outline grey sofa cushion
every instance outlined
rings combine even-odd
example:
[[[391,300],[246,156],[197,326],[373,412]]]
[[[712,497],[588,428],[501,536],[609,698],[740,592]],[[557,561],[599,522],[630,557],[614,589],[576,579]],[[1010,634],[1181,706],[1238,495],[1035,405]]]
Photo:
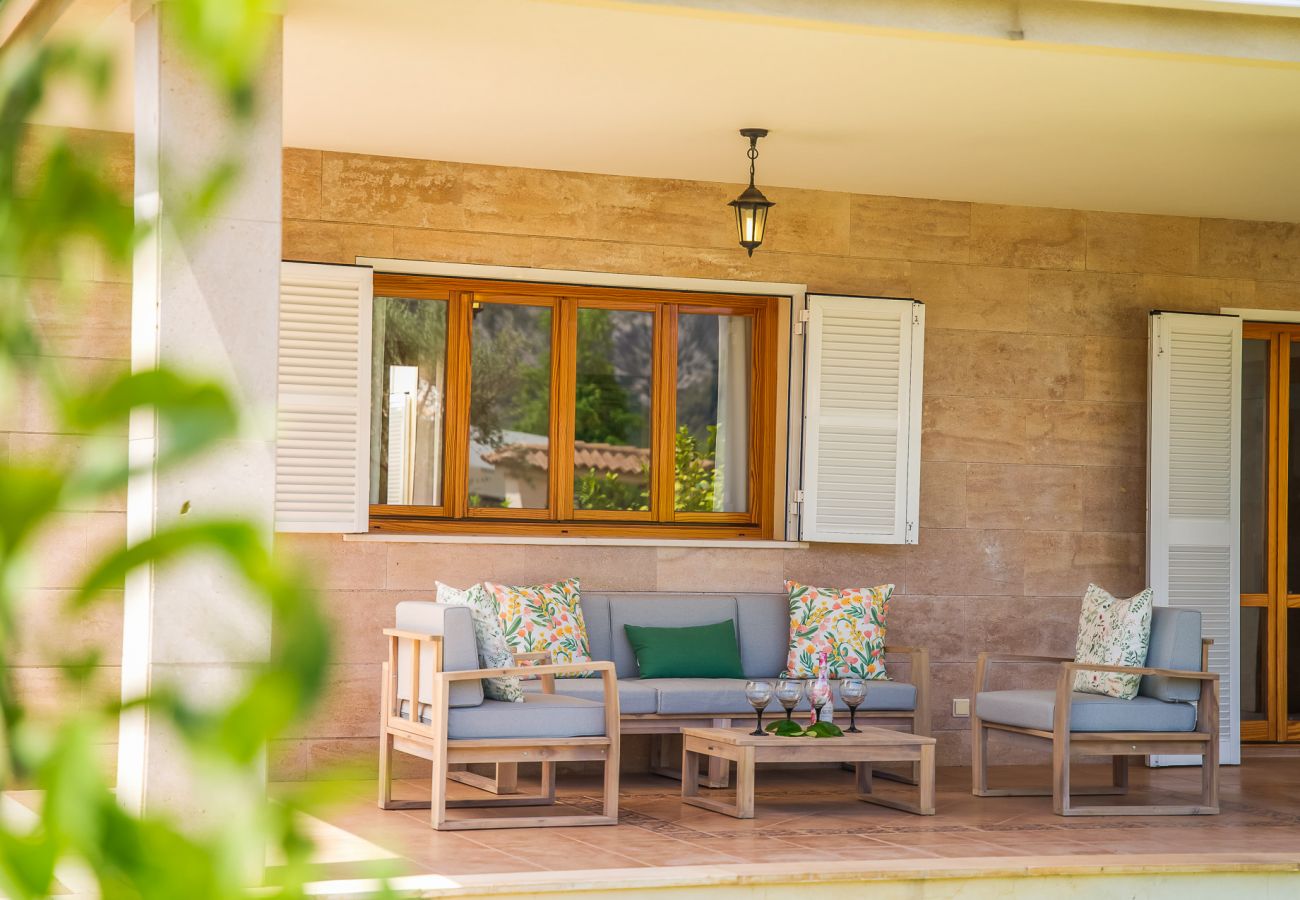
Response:
[[[618,678],[630,678],[638,675],[635,655],[628,640],[623,626],[627,624],[657,627],[677,627],[711,624],[737,618],[735,597],[731,595],[676,595],[669,593],[647,593],[643,594],[610,594],[610,616],[614,662]]]
[[[789,646],[789,601],[786,593],[756,593],[736,595],[738,633],[743,674],[748,678],[775,678],[785,669]]]
[[[571,696],[525,693],[524,703],[515,703],[486,700],[477,707],[450,709],[448,724],[448,738],[454,740],[505,738],[556,738],[605,735],[604,707],[602,703]]]
[[[620,715],[641,715],[654,714],[657,710],[658,695],[652,687],[636,678],[618,680],[618,690]],[[604,687],[602,678],[572,679],[573,678],[556,679],[556,693],[604,703]],[[524,692],[541,693],[541,681],[533,680],[524,683]]]
[[[1201,667],[1201,614],[1195,610],[1155,607],[1152,611],[1151,631],[1146,662],[1146,667],[1178,669],[1199,671]],[[1138,695],[1165,701],[1193,701],[1199,698],[1200,682],[1190,679],[1178,679],[1161,676],[1142,676]]]
[[[396,605],[396,628],[443,637],[443,671],[465,671],[479,668],[477,645],[469,607],[457,607],[426,601],[403,601]],[[473,707],[483,702],[484,696],[481,679],[452,682],[449,692],[449,702],[451,707]],[[397,691],[399,699],[410,699],[411,641],[399,641]],[[432,699],[433,654],[426,648],[421,651],[420,668],[420,702],[427,705]]]
[[[1140,695],[1128,701],[1102,695],[1074,692],[1071,696],[1070,732],[1189,732],[1195,730],[1196,708],[1188,703],[1163,701]],[[1050,731],[1053,727],[1055,692],[1050,690],[1008,690],[978,693],[975,703],[975,714],[986,721],[1020,727]]]
[[[744,693],[745,679],[644,679],[640,683],[654,688],[658,693],[658,713],[665,715],[684,714],[752,715],[754,711],[746,699]],[[867,700],[858,709],[882,711],[911,710],[915,708],[916,691],[912,685],[886,681],[869,682]],[[784,715],[784,708],[774,699],[767,708],[767,715]],[[842,704],[837,687],[833,684],[834,709],[847,712],[847,708]],[[806,695],[797,709],[806,711],[810,708]]]
[[[612,661],[613,657],[610,618],[610,597],[609,593],[582,591],[580,603],[588,635],[590,657],[595,660]]]

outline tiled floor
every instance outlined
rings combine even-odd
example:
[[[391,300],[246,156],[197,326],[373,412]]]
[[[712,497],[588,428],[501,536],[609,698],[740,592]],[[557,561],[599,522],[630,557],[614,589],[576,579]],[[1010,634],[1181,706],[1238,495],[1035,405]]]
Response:
[[[427,874],[450,876],[724,864],[799,863],[814,869],[823,864],[896,860],[1007,859],[1114,854],[1128,857],[1185,854],[1226,859],[1232,854],[1292,854],[1300,862],[1300,757],[1252,759],[1243,766],[1222,769],[1222,814],[1210,817],[1061,818],[1052,814],[1050,798],[974,798],[969,791],[968,770],[940,769],[936,817],[919,817],[854,801],[851,773],[834,769],[759,771],[755,819],[739,820],[681,804],[678,783],[652,775],[624,776],[619,826],[450,832],[433,832],[423,811],[381,811],[375,807],[373,782],[338,783],[341,798],[322,813],[317,828],[321,878]],[[1199,769],[1148,770],[1134,767],[1129,802],[1166,801],[1197,792]],[[560,810],[591,810],[597,806],[599,779],[572,775],[561,778]],[[1047,784],[1047,769],[1019,769],[994,772],[995,784],[1015,780]],[[1109,766],[1080,767],[1077,783],[1101,783],[1109,774]],[[402,781],[397,796],[417,798],[429,790],[422,782]],[[907,786],[878,781],[878,791],[907,791]],[[455,785],[453,795],[471,795],[471,789]]]

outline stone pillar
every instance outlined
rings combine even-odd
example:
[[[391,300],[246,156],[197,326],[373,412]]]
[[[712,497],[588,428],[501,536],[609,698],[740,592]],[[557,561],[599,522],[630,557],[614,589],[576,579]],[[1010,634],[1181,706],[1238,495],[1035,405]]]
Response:
[[[137,218],[156,218],[158,226],[136,251],[133,267],[132,360],[136,370],[162,364],[217,378],[227,386],[246,417],[242,432],[196,464],[160,473],[153,464],[167,439],[151,416],[136,416],[129,427],[130,456],[144,471],[128,486],[127,539],[137,541],[178,520],[235,514],[258,524],[270,539],[273,525],[274,466],[273,415],[276,397],[277,356],[276,343],[281,230],[281,24],[278,18],[258,88],[256,117],[238,122],[168,38],[172,10],[167,0],[135,0],[135,201]],[[136,572],[125,585],[122,689],[127,701],[163,684],[175,685],[194,698],[219,700],[239,686],[249,666],[267,658],[271,636],[270,612],[249,597],[238,576],[209,559]],[[130,811],[172,812],[192,824],[219,813],[223,797],[196,779],[166,725],[139,711],[121,719],[118,764],[118,798]],[[217,162],[233,155],[242,167],[237,187],[215,215],[196,228],[183,226],[177,215],[190,191]]]

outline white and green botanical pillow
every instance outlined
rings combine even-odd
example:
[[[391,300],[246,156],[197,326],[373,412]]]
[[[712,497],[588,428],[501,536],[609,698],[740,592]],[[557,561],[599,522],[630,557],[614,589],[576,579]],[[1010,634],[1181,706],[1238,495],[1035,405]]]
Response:
[[[514,659],[501,628],[500,617],[496,601],[479,583],[463,591],[436,581],[437,603],[469,607],[473,623],[480,665],[485,668],[506,668],[514,666]],[[511,702],[524,702],[521,681],[517,676],[497,676],[484,679],[484,692],[489,699]]]
[[[1149,588],[1128,599],[1119,599],[1094,584],[1090,584],[1084,596],[1076,645],[1075,662],[1107,665],[1141,667],[1146,663],[1151,627],[1153,592]],[[1131,700],[1138,692],[1141,675],[1124,673],[1081,671],[1076,673],[1073,691],[1100,694]]]

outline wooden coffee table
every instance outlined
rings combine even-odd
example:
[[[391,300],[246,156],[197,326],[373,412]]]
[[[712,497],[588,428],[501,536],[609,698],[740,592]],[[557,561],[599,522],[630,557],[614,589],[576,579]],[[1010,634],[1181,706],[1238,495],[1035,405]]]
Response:
[[[922,815],[934,815],[935,755],[935,738],[880,728],[862,726],[861,733],[830,738],[754,736],[748,728],[705,728],[683,727],[682,799],[685,803],[739,818],[754,818],[755,765],[759,763],[782,762],[810,763],[819,762],[855,763],[858,800]],[[872,792],[872,763],[919,762],[918,802],[914,804],[881,797]],[[701,756],[734,761],[737,765],[735,803],[699,795],[699,767]]]

